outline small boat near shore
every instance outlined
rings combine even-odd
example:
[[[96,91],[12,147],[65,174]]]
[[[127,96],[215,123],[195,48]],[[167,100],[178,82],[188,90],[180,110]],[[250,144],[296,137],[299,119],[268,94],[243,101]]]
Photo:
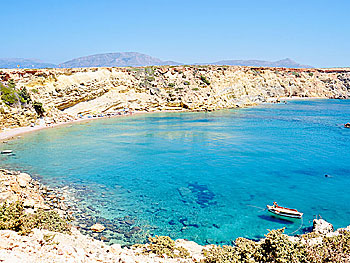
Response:
[[[11,154],[14,152],[11,150],[5,150],[1,151],[1,154]]]
[[[300,212],[295,209],[286,208],[278,205],[276,202],[275,203],[274,201],[272,206],[268,205],[267,206],[268,211],[276,215],[284,217],[294,218],[301,219],[303,215],[304,214]]]

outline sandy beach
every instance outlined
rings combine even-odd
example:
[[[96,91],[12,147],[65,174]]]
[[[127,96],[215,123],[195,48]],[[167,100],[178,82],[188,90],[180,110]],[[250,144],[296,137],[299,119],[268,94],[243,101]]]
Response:
[[[43,129],[54,128],[77,123],[81,123],[88,122],[94,120],[101,119],[116,118],[129,116],[143,114],[148,112],[141,111],[139,112],[133,112],[132,114],[116,115],[112,116],[96,117],[86,118],[76,119],[71,121],[63,122],[47,125],[36,125],[33,127],[29,126],[10,129],[0,132],[0,141],[3,141],[13,139],[18,136],[28,133],[38,131]]]
[[[86,118],[76,119],[71,121],[63,122],[47,125],[37,125],[33,127],[29,126],[16,128],[8,129],[4,131],[0,132],[0,141],[3,141],[15,138],[15,137],[31,132],[39,131],[40,130],[50,128],[54,128],[70,124],[86,122],[99,119],[114,118],[124,117],[127,116],[159,112],[182,112],[177,110],[165,110],[163,111],[154,111],[156,112],[140,111],[132,112],[131,114],[115,115],[111,116],[97,117]],[[314,100],[327,99],[320,97],[298,97],[295,96],[291,97],[283,97],[277,98],[281,101],[304,100]],[[267,102],[270,103],[272,102]],[[192,111],[195,112],[197,111]]]

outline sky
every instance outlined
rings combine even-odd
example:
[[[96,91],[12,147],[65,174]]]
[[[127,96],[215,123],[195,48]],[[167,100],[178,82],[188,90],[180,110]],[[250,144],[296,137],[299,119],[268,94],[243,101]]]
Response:
[[[78,57],[102,53],[135,51],[166,60],[171,60],[188,64],[213,62],[225,59],[256,59],[274,61],[286,58],[291,58],[299,63],[320,67],[343,67],[350,66],[350,1],[346,0],[278,0],[274,1],[264,0],[248,0],[244,1],[226,0],[175,0],[120,1],[116,0],[45,0],[1,0],[1,25],[0,58],[36,58],[46,62],[59,63]]]

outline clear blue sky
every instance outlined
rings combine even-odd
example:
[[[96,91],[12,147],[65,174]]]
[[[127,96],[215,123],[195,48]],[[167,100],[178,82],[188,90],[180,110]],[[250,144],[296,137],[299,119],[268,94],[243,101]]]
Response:
[[[119,1],[105,0],[59,0],[55,1],[2,0],[1,5],[1,26],[0,57],[37,58],[47,62],[58,63],[82,56],[110,52],[136,51],[167,60],[172,60],[185,63],[202,62],[211,62],[224,59],[258,59],[274,61],[288,57],[300,63],[321,67],[342,66],[350,66],[350,0],[314,0],[296,1],[278,0],[274,1],[264,0],[248,0],[244,1],[224,0],[199,1],[195,0],[162,0],[158,1],[148,0]]]

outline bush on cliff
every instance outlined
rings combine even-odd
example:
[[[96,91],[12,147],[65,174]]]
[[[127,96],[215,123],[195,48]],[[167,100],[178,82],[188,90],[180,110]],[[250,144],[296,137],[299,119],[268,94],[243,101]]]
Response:
[[[22,104],[23,103],[27,103],[32,101],[31,100],[28,90],[27,91],[26,87],[24,87],[20,89],[19,95],[21,99]]]
[[[0,230],[9,230],[20,231],[22,223],[23,223],[23,204],[19,202],[8,204],[7,202],[0,206]]]
[[[42,105],[42,103],[35,101],[33,104],[34,109],[39,116],[40,117],[42,117],[44,115],[45,111]]]
[[[261,242],[256,242],[243,238],[236,239],[235,246],[213,246],[203,252],[205,257],[202,261],[202,263],[221,263],[232,262],[236,263],[241,262],[270,262],[276,263],[299,262],[317,263],[320,262],[350,262],[350,231],[340,231],[339,235],[337,235],[330,237],[323,236],[321,244],[309,242],[301,243],[300,241],[294,242],[289,240],[288,236],[283,234],[284,229],[270,231]]]
[[[9,86],[7,87],[1,84],[0,85],[1,100],[7,105],[10,106],[15,104],[19,102],[18,95],[15,89]]]
[[[142,254],[150,254],[152,253],[162,257],[167,256],[165,257],[174,258],[188,258],[190,254],[189,253],[185,248],[181,247],[176,247],[175,245],[175,241],[170,238],[171,237],[165,236],[157,236],[153,237],[149,237],[149,244],[141,245],[136,245],[136,247],[142,247],[143,249]]]
[[[23,235],[29,234],[34,228],[42,229],[46,229],[52,231],[64,233],[70,233],[71,231],[69,226],[67,222],[63,219],[54,211],[46,211],[39,209],[32,214],[28,214],[24,212],[23,202],[16,202],[10,203],[4,202],[0,207],[0,230],[12,230],[18,232]]]
[[[22,225],[20,233],[23,234],[28,234],[30,233],[32,229],[36,228],[40,229],[44,229],[56,232],[65,233],[69,234],[70,232],[71,234],[70,228],[67,222],[60,217],[55,211],[45,211],[41,209],[38,209],[34,214],[30,214],[25,216],[25,220]]]
[[[202,75],[200,76],[202,83],[203,81],[206,85],[210,85],[210,84],[209,80],[204,76]]]
[[[346,262],[350,262],[350,231],[340,231],[339,235],[331,237],[323,237],[322,244],[309,246],[306,246],[307,257],[306,262]]]
[[[9,106],[10,106],[17,104],[22,104],[27,103],[31,101],[30,95],[25,87],[23,87],[20,91],[16,90],[16,85],[15,83],[12,79],[8,81],[7,86],[5,86],[0,83],[0,88],[1,98],[3,102]]]

